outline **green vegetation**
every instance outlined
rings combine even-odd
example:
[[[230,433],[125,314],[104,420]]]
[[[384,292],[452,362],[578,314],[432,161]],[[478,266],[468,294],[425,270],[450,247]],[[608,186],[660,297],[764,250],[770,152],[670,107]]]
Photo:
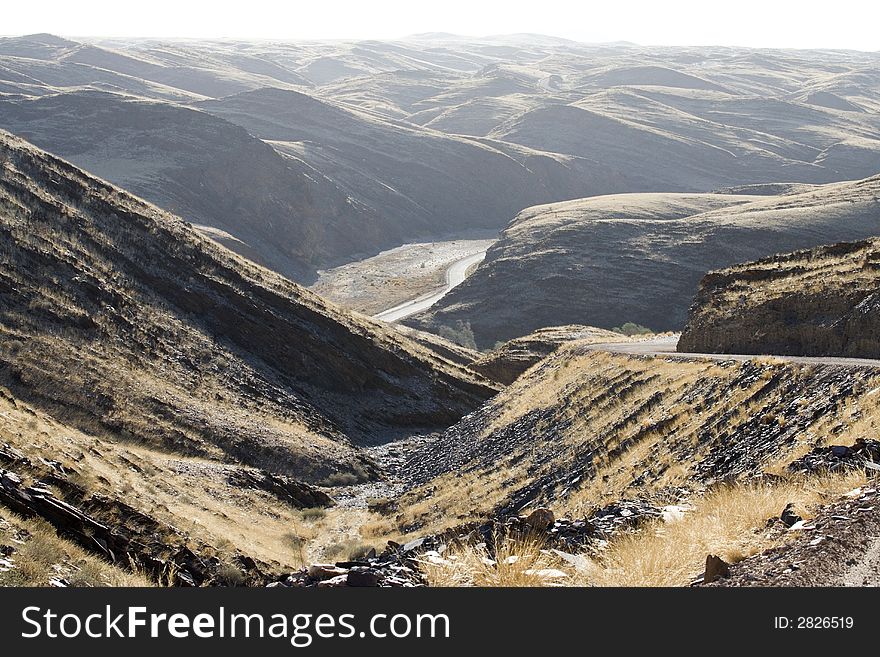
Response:
[[[455,328],[447,326],[440,326],[437,331],[438,335],[456,344],[469,349],[478,350],[475,340],[475,337],[470,322],[463,322],[458,320]]]
[[[625,322],[622,326],[611,328],[612,331],[623,334],[627,336],[645,335],[654,334],[653,330],[647,327],[631,322]]]

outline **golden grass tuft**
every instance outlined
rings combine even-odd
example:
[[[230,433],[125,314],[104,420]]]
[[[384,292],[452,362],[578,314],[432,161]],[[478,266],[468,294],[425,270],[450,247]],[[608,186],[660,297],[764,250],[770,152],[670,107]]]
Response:
[[[493,559],[484,544],[462,546],[440,556],[427,554],[421,561],[422,570],[430,586],[441,587],[538,587],[556,585],[569,577],[555,577],[551,571],[560,571],[560,560],[545,549],[542,539],[536,536],[526,536],[496,540],[496,551]]]
[[[421,562],[422,571],[431,586],[560,586],[668,587],[685,586],[702,573],[707,554],[716,554],[731,564],[781,543],[797,532],[780,533],[767,528],[767,521],[780,515],[787,504],[792,503],[802,517],[809,518],[816,508],[865,483],[867,477],[859,471],[845,474],[799,477],[771,482],[750,482],[718,486],[692,502],[694,509],[684,514],[682,519],[669,522],[655,521],[636,533],[618,536],[598,555],[577,557],[577,567],[560,558],[536,538],[498,540],[496,559],[491,559],[484,545],[453,548],[439,557],[428,554]],[[547,576],[550,569],[566,573],[566,577]]]
[[[12,544],[17,550],[9,557],[15,567],[0,573],[0,586],[42,587],[49,586],[52,579],[63,578],[73,587],[142,587],[157,585],[142,573],[127,571],[87,552],[73,543],[58,536],[50,524],[38,519],[26,520],[0,507],[0,542]],[[25,538],[22,544],[3,537],[8,531],[12,540],[13,527],[18,529]]]
[[[623,536],[611,542],[601,560],[597,560],[585,575],[583,583],[598,586],[684,586],[701,573],[707,554],[716,554],[729,563],[734,563],[782,542],[779,537],[765,530],[768,519],[779,516],[786,504],[793,503],[797,512],[804,517],[809,517],[816,506],[825,503],[864,483],[864,473],[853,472],[845,475],[823,475],[809,478],[801,477],[770,483],[749,483],[719,486],[694,503],[696,508],[678,521],[668,523],[656,522],[636,534]]]

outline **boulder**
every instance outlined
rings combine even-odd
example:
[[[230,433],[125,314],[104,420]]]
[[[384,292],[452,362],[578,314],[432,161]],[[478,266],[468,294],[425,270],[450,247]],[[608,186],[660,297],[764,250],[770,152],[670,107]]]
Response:
[[[555,515],[550,509],[542,507],[534,510],[529,515],[524,518],[524,522],[530,527],[539,531],[546,531],[555,521]]]
[[[321,581],[330,579],[336,577],[346,575],[347,571],[345,568],[341,568],[333,564],[319,564],[311,564],[308,569],[308,575],[312,578]]]
[[[729,576],[729,564],[716,555],[708,554],[706,560],[705,569],[703,577],[703,583],[707,584]]]
[[[369,568],[361,567],[354,567],[348,572],[346,582],[349,587],[376,587],[379,583],[379,574],[375,571]]]
[[[790,528],[803,519],[793,511],[794,507],[794,503],[788,503],[780,516],[780,518],[785,525]]]
[[[316,585],[320,588],[332,588],[347,587],[347,575],[340,575],[326,580],[321,581]]]

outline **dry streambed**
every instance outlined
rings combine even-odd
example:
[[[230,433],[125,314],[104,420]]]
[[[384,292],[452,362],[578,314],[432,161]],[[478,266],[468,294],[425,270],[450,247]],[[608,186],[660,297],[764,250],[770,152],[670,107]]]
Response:
[[[496,241],[480,234],[480,239],[464,239],[406,244],[383,252],[375,256],[345,264],[332,269],[319,271],[319,279],[309,288],[314,292],[343,306],[369,315],[373,315],[416,297],[443,287],[446,282],[446,270],[458,261],[483,252]]]

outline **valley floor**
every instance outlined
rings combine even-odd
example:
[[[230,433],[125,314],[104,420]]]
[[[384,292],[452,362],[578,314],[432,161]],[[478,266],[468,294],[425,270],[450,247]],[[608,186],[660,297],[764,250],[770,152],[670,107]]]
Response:
[[[496,240],[482,233],[477,238],[407,244],[383,252],[375,256],[345,264],[328,270],[319,271],[319,279],[310,288],[319,295],[343,306],[369,315],[373,315],[443,287],[446,281],[446,272],[454,263],[484,252]]]

